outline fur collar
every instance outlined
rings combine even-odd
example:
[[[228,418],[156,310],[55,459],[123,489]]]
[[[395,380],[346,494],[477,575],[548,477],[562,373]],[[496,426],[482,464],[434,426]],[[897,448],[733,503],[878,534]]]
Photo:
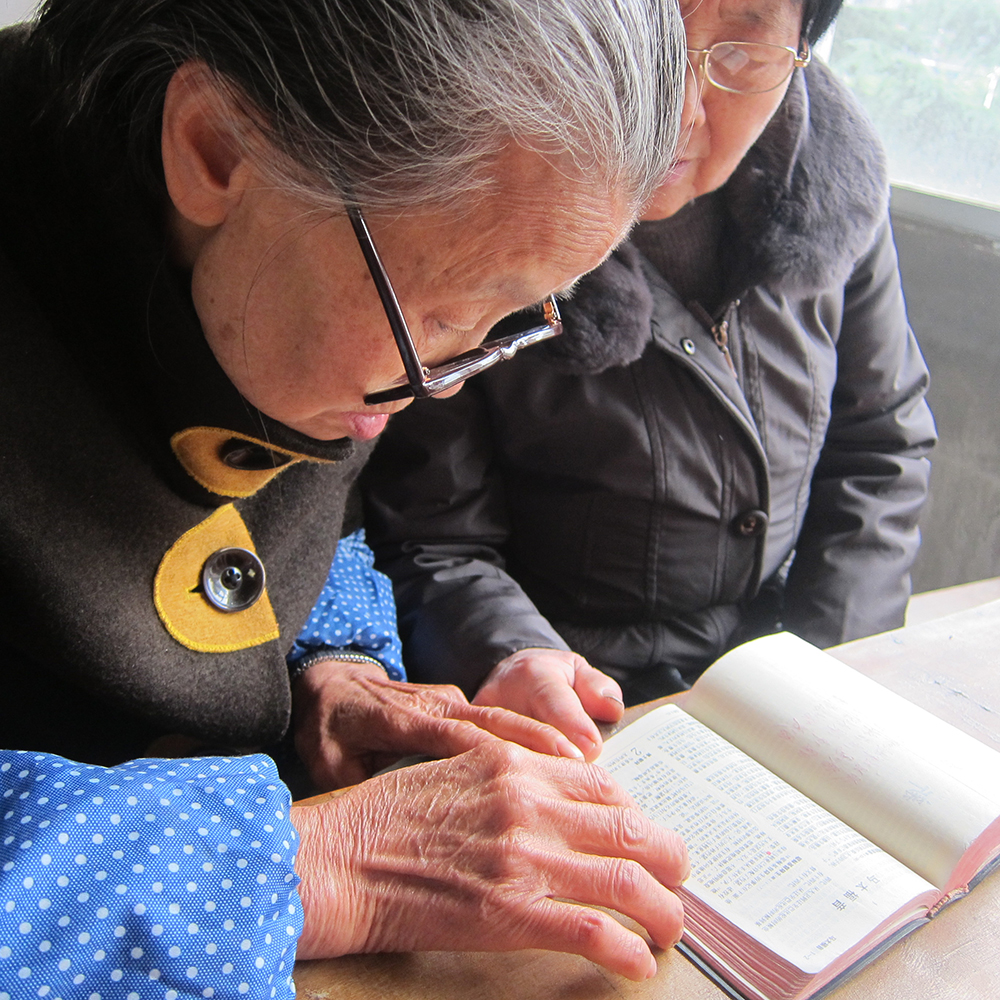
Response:
[[[807,71],[796,73],[780,108],[723,189],[727,214],[722,254],[728,300],[755,285],[765,285],[784,295],[809,295],[845,283],[859,257],[869,248],[888,209],[888,184],[884,153],[869,121],[847,90],[822,63],[814,63]],[[594,373],[636,361],[651,338],[652,295],[643,273],[643,256],[626,242],[599,268],[580,283],[574,295],[562,308],[567,333],[545,345],[546,354],[563,371]]]

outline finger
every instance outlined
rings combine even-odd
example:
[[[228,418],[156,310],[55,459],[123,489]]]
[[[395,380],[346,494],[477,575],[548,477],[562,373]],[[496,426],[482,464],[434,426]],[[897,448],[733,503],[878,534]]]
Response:
[[[531,691],[528,711],[532,717],[553,727],[563,733],[581,752],[585,759],[594,760],[600,753],[602,741],[596,726],[581,703],[567,676],[559,672],[552,672],[542,677],[536,677]]]
[[[630,795],[613,777],[608,771],[596,764],[590,764],[580,767],[573,767],[556,760],[551,760],[538,771],[545,777],[551,787],[559,796],[575,801],[605,805],[635,807],[636,803]]]
[[[457,756],[485,743],[495,742],[499,737],[469,721],[418,714],[409,720],[404,729],[395,735],[391,742],[395,752],[405,755],[419,753],[438,758],[448,758]]]
[[[624,703],[621,688],[615,680],[592,666],[581,658],[576,671],[573,688],[583,708],[591,718],[606,722],[618,722],[624,714]]]
[[[687,850],[682,838],[672,830],[652,822],[634,806],[599,806],[586,803],[555,800],[538,806],[539,815],[546,817],[547,824],[560,830],[567,846],[573,850],[590,855],[631,860],[639,863],[664,885],[676,887],[684,882],[691,872]]]
[[[534,718],[501,708],[476,705],[467,705],[455,708],[455,715],[462,720],[471,722],[495,736],[543,754],[580,760],[584,759],[584,751],[556,727]],[[570,697],[577,699],[567,687]]]
[[[582,762],[582,752],[568,739],[552,727],[504,709],[476,707],[467,705],[455,707],[456,717],[444,717],[416,712],[394,732],[391,742],[395,751],[402,755],[419,753],[440,758],[457,756],[485,743],[501,741],[514,743],[547,757],[566,757]]]
[[[657,970],[656,961],[646,941],[638,934],[630,930],[609,914],[593,908],[559,900],[541,899],[534,904],[524,922],[522,946],[580,955],[611,971],[636,981],[642,981],[653,977]]]
[[[520,712],[491,705],[471,705],[458,688],[451,685],[421,685],[411,687],[420,694],[418,701],[411,706],[409,724],[419,726],[424,721],[432,730],[434,725],[426,720],[455,720],[471,723],[498,738],[512,742],[544,754],[582,759],[583,753],[557,729]],[[478,740],[467,745],[455,744],[453,753],[463,752],[482,741]],[[458,729],[452,736],[460,739],[463,731]]]
[[[683,928],[683,906],[678,896],[658,881],[639,862],[617,858],[603,858],[569,854],[555,856],[549,874],[553,895],[580,903],[610,908],[634,920],[644,928],[656,944],[665,949],[672,947],[679,941]]]

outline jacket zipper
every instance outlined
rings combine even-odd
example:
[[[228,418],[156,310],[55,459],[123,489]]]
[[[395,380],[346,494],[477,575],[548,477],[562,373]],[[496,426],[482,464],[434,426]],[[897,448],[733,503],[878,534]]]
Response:
[[[729,321],[725,317],[716,323],[706,309],[697,301],[688,302],[688,308],[711,334],[716,344],[723,356],[733,376],[737,377],[735,366],[728,346],[729,334]],[[740,299],[735,299],[725,311],[724,316],[728,315],[740,305]]]
[[[727,319],[723,319],[713,326],[711,331],[714,339],[719,349],[722,353],[734,377],[736,376],[736,369],[729,350],[728,343],[728,339],[729,323]]]

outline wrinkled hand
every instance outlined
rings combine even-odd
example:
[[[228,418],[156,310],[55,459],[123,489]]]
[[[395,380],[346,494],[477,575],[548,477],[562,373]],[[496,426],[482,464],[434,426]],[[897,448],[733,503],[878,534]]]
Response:
[[[624,709],[621,689],[616,681],[590,665],[583,657],[571,652],[540,648],[528,648],[508,656],[491,671],[473,699],[473,704],[502,707],[525,715],[555,727],[574,743],[590,762],[595,760],[602,749],[602,738],[593,720],[615,722],[621,719]]]
[[[297,957],[320,958],[358,952],[434,950],[506,950],[540,948],[578,954],[637,981],[655,975],[656,962],[645,939],[594,906],[605,906],[635,919],[661,948],[671,948],[681,936],[682,904],[665,886],[677,886],[689,873],[686,850],[678,835],[650,823],[606,771],[594,765],[536,754],[506,742],[490,741],[463,755],[384,774],[319,805],[293,807],[291,818],[302,837],[297,862],[305,921]]]
[[[401,757],[416,754],[445,758],[460,754],[484,742],[500,739],[513,741],[538,752],[582,759],[582,753],[566,737],[548,725],[500,708],[472,706],[458,688],[448,685],[421,685],[389,680],[379,666],[331,660],[315,664],[296,682],[293,691],[293,721],[296,749],[319,791],[357,783]]]

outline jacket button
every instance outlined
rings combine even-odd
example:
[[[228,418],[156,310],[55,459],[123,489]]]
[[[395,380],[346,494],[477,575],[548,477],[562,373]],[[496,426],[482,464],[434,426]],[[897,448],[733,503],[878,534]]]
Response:
[[[263,564],[253,552],[242,548],[232,547],[218,550],[207,559],[202,569],[201,582],[204,595],[212,606],[223,612],[235,612],[244,610],[255,604],[264,592],[265,584],[265,572]]]
[[[762,535],[766,530],[768,523],[768,517],[766,513],[756,508],[742,513],[735,517],[731,525],[734,534],[743,537],[756,537]]]
[[[692,357],[696,352],[697,348],[693,340],[689,338],[684,338],[681,342],[681,346],[685,353]]]
[[[290,456],[279,453],[258,444],[238,438],[230,438],[220,447],[219,456],[224,464],[232,468],[247,471],[258,471],[276,469],[290,462]]]

